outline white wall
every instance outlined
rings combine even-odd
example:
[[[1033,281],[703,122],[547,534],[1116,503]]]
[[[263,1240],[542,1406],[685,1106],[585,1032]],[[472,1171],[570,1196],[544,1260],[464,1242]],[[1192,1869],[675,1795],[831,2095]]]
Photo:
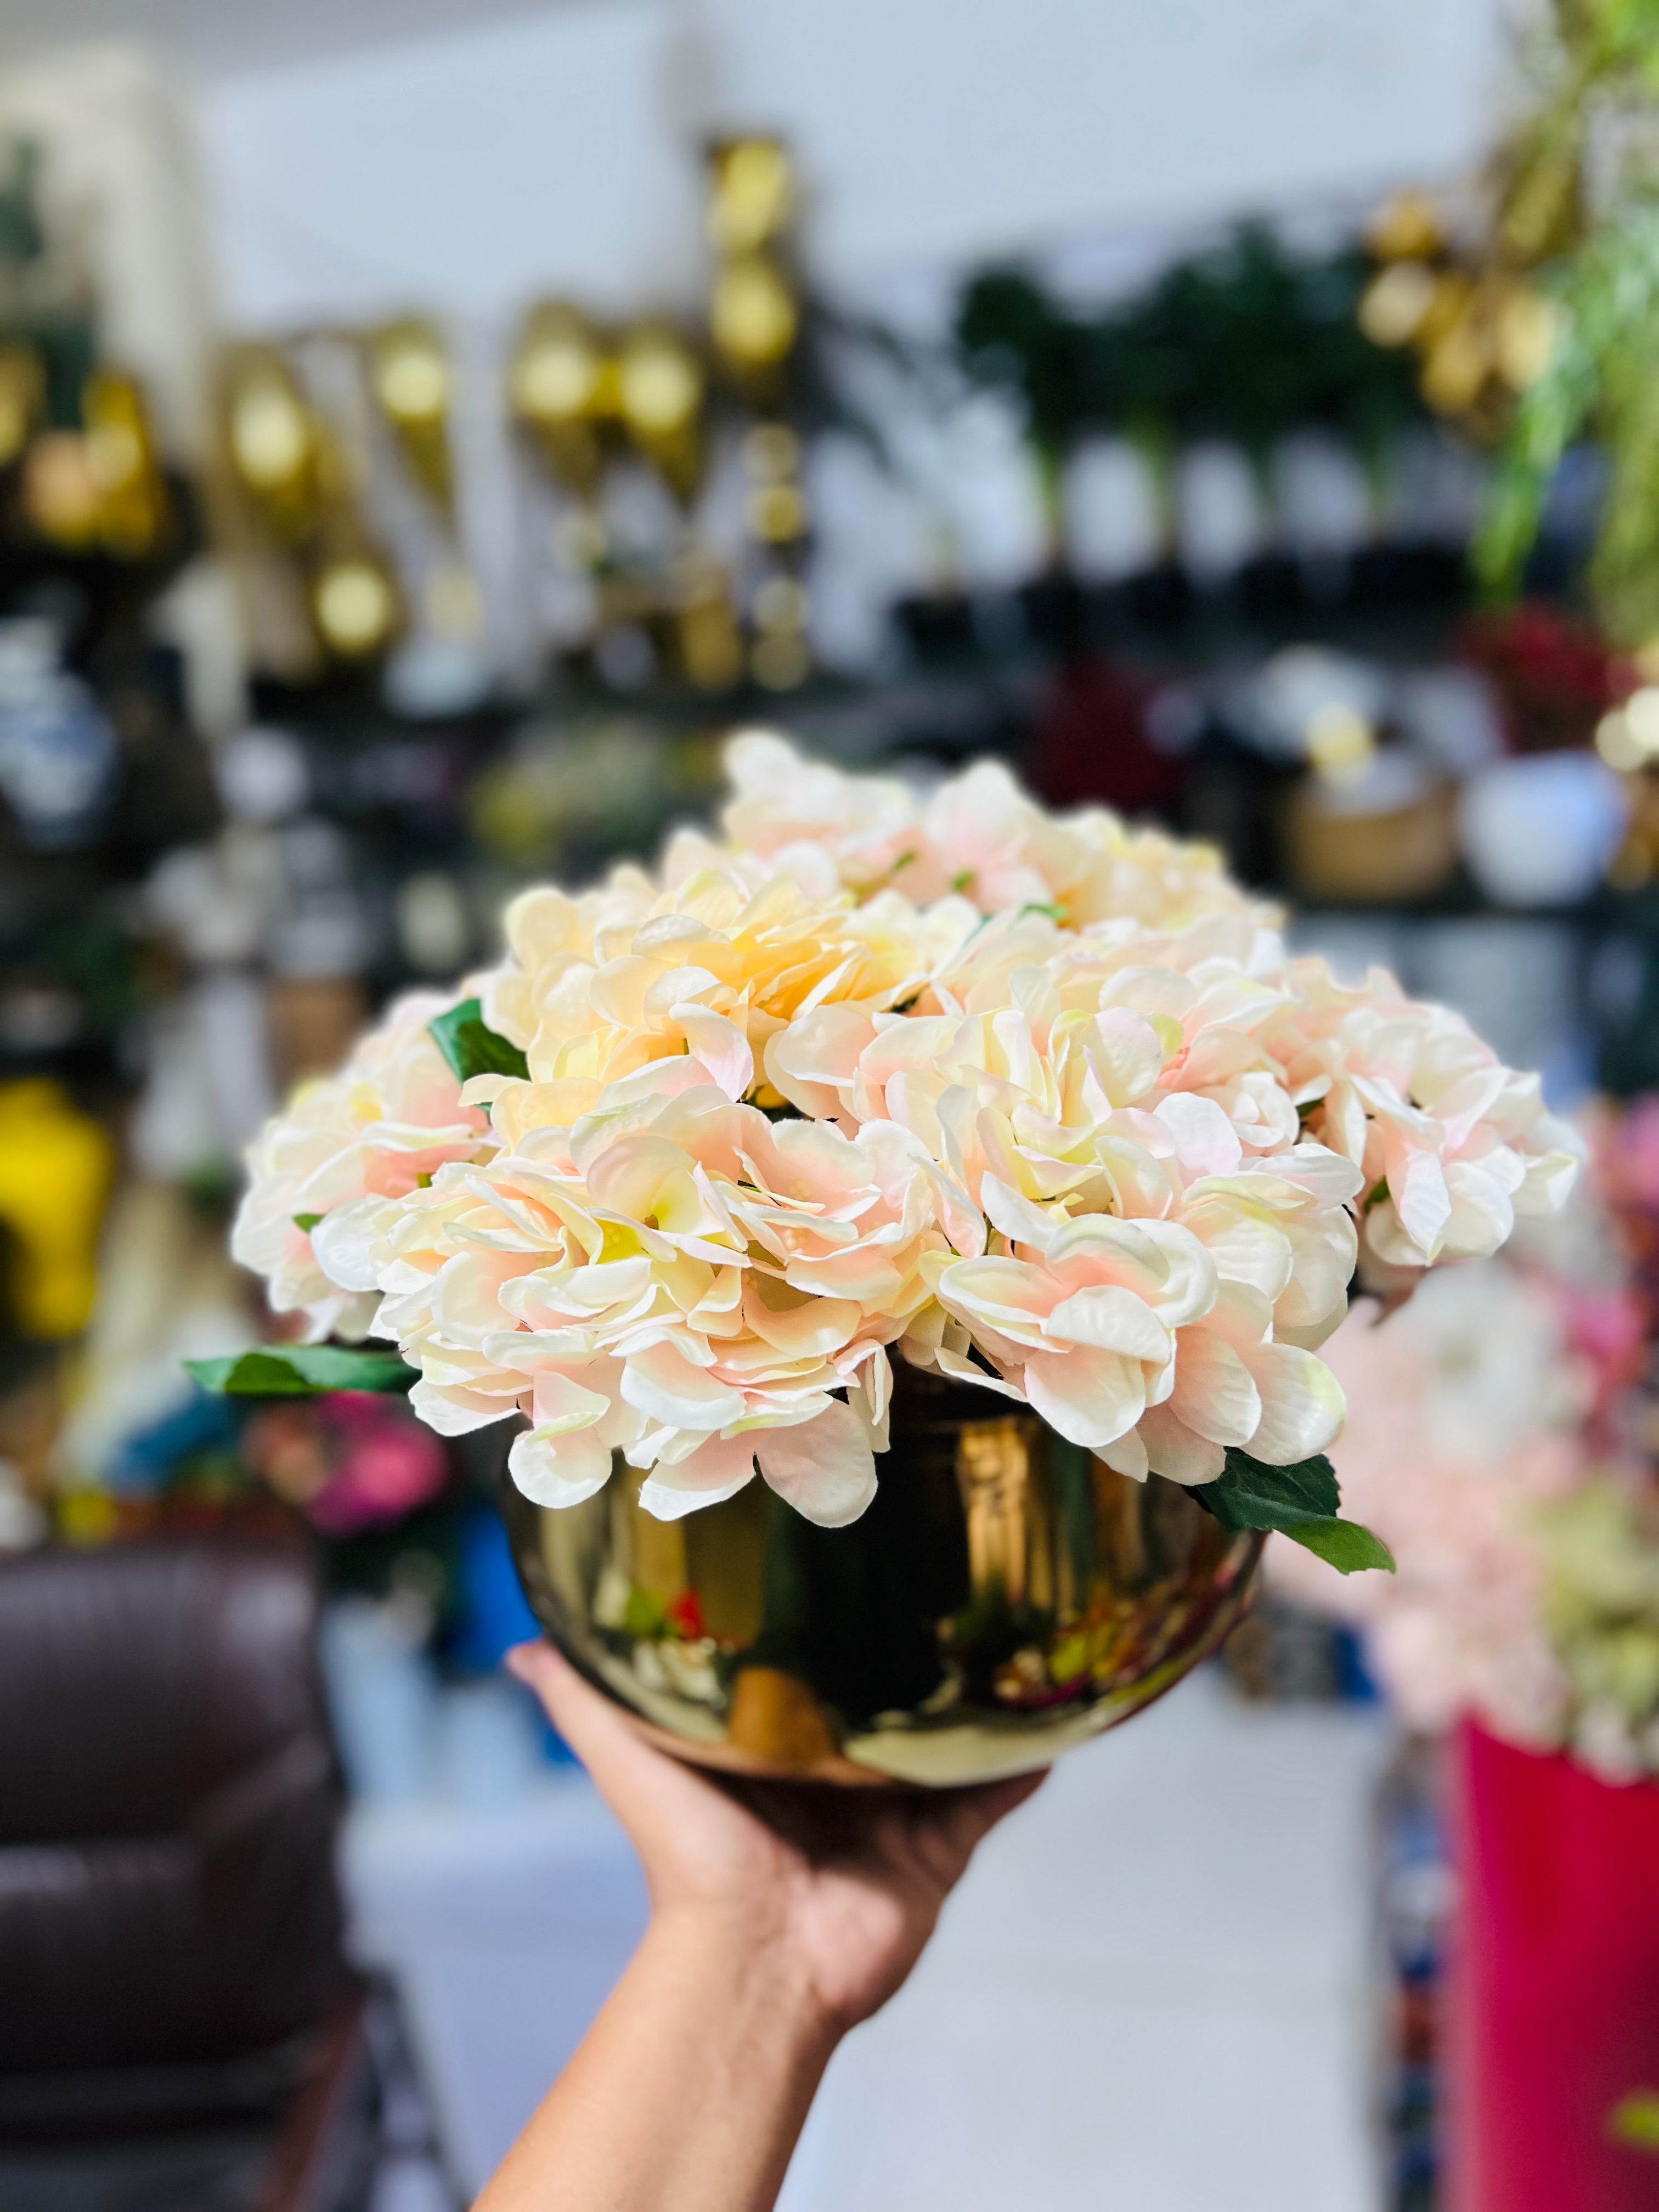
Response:
[[[859,289],[1008,249],[1338,197],[1355,203],[1400,179],[1452,173],[1478,158],[1490,131],[1498,68],[1498,0],[590,0],[326,58],[227,76],[204,87],[200,106],[227,307],[236,322],[265,326],[423,300],[465,319],[498,319],[539,289],[573,289],[614,308],[696,293],[698,183],[690,144],[698,122],[780,125],[796,141],[811,190],[811,259],[822,280]]]

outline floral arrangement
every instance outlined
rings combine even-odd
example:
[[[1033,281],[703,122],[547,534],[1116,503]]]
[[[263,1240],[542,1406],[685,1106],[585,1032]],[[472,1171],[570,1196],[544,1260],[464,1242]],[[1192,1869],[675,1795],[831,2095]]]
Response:
[[[1283,1527],[1346,1569],[1389,1561],[1368,1533],[1342,1520],[1325,1451],[1342,1425],[1343,1395],[1318,1348],[1343,1319],[1356,1264],[1395,1297],[1438,1262],[1493,1252],[1520,1213],[1557,1207],[1575,1176],[1578,1140],[1455,1014],[1407,999],[1383,973],[1345,987],[1320,960],[1288,957],[1273,912],[1231,883],[1214,853],[1096,810],[1051,817],[997,763],[980,763],[921,797],[903,783],[811,764],[776,736],[734,738],[721,833],[678,832],[653,873],[629,865],[582,895],[536,888],[507,908],[505,959],[444,999],[401,1000],[334,1079],[305,1087],[256,1143],[232,1248],[311,1342],[219,1382],[239,1388],[338,1386],[354,1355],[319,1340],[373,1335],[398,1346],[417,1413],[445,1434],[522,1414],[509,1459],[514,1481],[545,1506],[574,1504],[605,1483],[617,1452],[645,1474],[640,1504],[666,1519],[729,1497],[757,1474],[805,1516],[831,1527],[856,1518],[874,1495],[896,1358],[1006,1395],[1127,1476],[1180,1481],[1231,1527]]]
[[[1269,1547],[1268,1574],[1291,1597],[1358,1627],[1370,1663],[1412,1726],[1434,1733],[1468,1711],[1505,1738],[1537,1748],[1565,1748],[1610,1779],[1659,1771],[1659,1493],[1651,1470],[1659,1425],[1650,1374],[1659,1273],[1659,1101],[1647,1100],[1624,1114],[1598,1117],[1590,1201],[1577,1208],[1572,1237],[1548,1234],[1497,1261],[1437,1278],[1385,1328],[1360,1306],[1325,1352],[1347,1395],[1352,1419],[1333,1454],[1345,1496],[1389,1544],[1399,1570],[1388,1583],[1340,1583],[1304,1553]]]

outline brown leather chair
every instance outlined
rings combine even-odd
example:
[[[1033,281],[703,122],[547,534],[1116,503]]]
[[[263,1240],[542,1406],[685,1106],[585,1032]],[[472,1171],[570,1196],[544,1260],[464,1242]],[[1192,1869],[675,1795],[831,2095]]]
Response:
[[[372,2154],[372,2079],[361,2030],[362,1999],[343,1958],[333,1854],[340,1802],[315,1656],[319,1591],[301,1548],[193,1538],[92,1550],[50,1549],[0,1561],[0,2208],[22,2212],[330,2212],[363,2199]]]

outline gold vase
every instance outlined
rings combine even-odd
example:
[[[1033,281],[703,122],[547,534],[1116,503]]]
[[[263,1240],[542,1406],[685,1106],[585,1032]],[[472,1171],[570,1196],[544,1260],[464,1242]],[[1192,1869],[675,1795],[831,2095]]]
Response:
[[[746,1774],[846,1784],[954,1785],[1032,1770],[1141,1710],[1213,1650],[1244,1609],[1263,1539],[1227,1532],[1176,1484],[1124,1479],[1006,1398],[911,1370],[896,1361],[891,1438],[873,1504],[858,1522],[834,1530],[811,1524],[757,1479],[731,1499],[671,1523],[654,1520],[636,1502],[642,1477],[618,1459],[611,1484],[580,1506],[538,1508],[502,1478],[503,1511],[532,1607],[553,1642],[664,1747],[700,1764]]]

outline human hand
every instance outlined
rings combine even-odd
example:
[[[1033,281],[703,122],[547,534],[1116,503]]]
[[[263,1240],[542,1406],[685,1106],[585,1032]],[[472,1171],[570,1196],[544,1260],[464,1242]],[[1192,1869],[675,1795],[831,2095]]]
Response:
[[[1041,1785],[1041,1772],[954,1790],[845,1789],[810,1783],[772,1784],[713,1777],[650,1745],[616,1706],[545,1642],[531,1642],[507,1654],[508,1668],[534,1691],[631,1838],[645,1867],[656,1923],[695,1926],[701,1938],[730,1944],[735,1955],[767,1958],[815,2007],[831,2040],[879,2008],[906,1979],[933,1931],[944,1901],[988,1831]]]

